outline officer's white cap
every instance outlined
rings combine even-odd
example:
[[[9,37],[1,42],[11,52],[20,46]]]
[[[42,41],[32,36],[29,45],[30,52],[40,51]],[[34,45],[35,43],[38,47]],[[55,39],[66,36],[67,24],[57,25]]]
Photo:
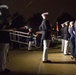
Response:
[[[69,21],[65,21],[67,22],[63,22],[65,23],[69,23]]]
[[[47,12],[43,13],[40,15],[43,16],[50,14]]]
[[[74,23],[74,21],[70,21],[70,24]]]
[[[63,23],[62,23],[61,26],[65,24]]]
[[[4,8],[8,9],[8,6],[6,5],[0,5],[0,8]]]

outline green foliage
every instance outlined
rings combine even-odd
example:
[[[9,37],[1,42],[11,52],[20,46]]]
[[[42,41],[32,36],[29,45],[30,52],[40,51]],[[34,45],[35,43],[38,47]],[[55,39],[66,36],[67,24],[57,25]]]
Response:
[[[51,41],[51,42],[50,46],[53,47],[57,48],[61,48],[61,41],[54,40],[56,41]]]

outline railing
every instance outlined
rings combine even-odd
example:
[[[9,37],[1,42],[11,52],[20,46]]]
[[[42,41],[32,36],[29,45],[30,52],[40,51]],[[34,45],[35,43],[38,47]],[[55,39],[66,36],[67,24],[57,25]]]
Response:
[[[28,34],[25,32],[18,31],[12,30],[10,30],[10,41],[12,42],[16,42],[20,44],[27,44],[28,46],[28,41],[26,41],[30,38],[29,34]],[[35,41],[32,42],[34,47],[35,45],[36,47],[36,38],[37,37],[33,36],[33,40]]]

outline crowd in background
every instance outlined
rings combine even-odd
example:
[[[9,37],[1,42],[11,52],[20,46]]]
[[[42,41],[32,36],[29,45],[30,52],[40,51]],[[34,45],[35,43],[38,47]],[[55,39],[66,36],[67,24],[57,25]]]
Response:
[[[69,43],[70,45],[70,49],[71,57],[72,59],[76,59],[76,53],[75,40],[75,33],[76,35],[75,28],[75,24],[76,26],[75,21],[67,21],[61,24],[62,27],[61,30],[62,41],[61,52],[63,52],[64,55],[68,55],[69,51],[68,53],[68,47],[67,49]]]

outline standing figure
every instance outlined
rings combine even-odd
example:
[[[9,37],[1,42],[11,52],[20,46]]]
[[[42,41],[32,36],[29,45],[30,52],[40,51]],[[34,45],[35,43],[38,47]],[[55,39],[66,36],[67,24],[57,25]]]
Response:
[[[70,46],[71,58],[73,59],[74,58],[75,46],[75,35],[74,22],[72,21],[69,23],[70,27],[69,31],[70,33]]]
[[[32,45],[33,37],[33,33],[32,28],[29,28],[29,32],[28,33],[30,37],[29,38],[28,50],[31,50],[32,49]]]
[[[61,52],[64,52],[64,37],[63,39],[64,35],[64,26],[65,26],[63,22],[61,25],[62,26],[61,31],[62,43],[61,48]]]
[[[9,26],[7,19],[9,14],[8,11],[8,6],[6,5],[0,5],[0,73],[6,73],[10,72],[7,68],[6,64],[7,60],[6,60],[9,48],[9,44],[10,40],[9,33],[7,29],[8,24]]]
[[[33,32],[32,28],[29,28],[29,32],[27,34],[29,35],[29,39],[28,48],[29,51],[32,50],[32,43],[33,45],[32,41],[33,43],[33,38],[37,36],[33,33]],[[35,39],[35,41],[36,41],[36,40]]]
[[[74,56],[76,62],[76,19],[74,24],[75,32],[75,49]],[[76,14],[75,15],[76,17]]]
[[[69,21],[67,21],[63,24],[65,24],[64,31],[64,37],[63,35],[64,43],[64,53],[63,51],[64,55],[66,55],[68,54],[68,49],[67,51],[69,37],[68,25]]]
[[[75,15],[75,21],[74,25],[75,31],[75,50],[74,55],[75,61],[76,63],[76,12]]]
[[[48,61],[48,48],[50,43],[51,35],[50,37],[51,34],[50,33],[51,27],[49,22],[47,18],[48,18],[48,12],[42,14],[41,15],[43,19],[41,25],[39,26],[39,30],[43,31],[42,32],[42,37],[41,38],[43,45],[43,52],[42,59],[43,63],[49,62]]]

